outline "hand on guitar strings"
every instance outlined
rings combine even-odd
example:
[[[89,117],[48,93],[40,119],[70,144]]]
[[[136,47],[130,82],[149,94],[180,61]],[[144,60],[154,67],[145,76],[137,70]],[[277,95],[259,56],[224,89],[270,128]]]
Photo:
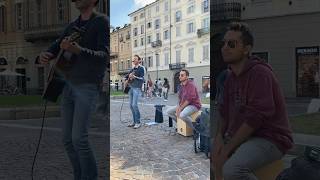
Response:
[[[81,50],[81,48],[78,43],[74,42],[70,42],[68,38],[65,38],[65,40],[64,38],[60,44],[60,48],[70,52],[74,54],[78,54],[76,55],[80,54]]]
[[[39,57],[39,63],[44,64],[48,64],[50,60],[51,60],[54,55],[52,53],[48,52],[42,52]]]

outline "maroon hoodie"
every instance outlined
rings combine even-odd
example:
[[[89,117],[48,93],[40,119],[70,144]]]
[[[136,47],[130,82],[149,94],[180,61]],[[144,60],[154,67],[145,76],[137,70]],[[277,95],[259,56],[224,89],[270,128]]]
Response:
[[[264,138],[272,142],[284,153],[285,153],[292,147],[293,141],[285,104],[285,100],[280,88],[277,80],[271,68],[268,64],[261,61],[258,57],[252,56],[246,64],[242,72],[237,77],[233,72],[229,72],[224,85],[224,99],[223,104],[221,107],[221,113],[223,118],[222,129],[222,133],[226,136],[232,137],[244,122],[255,130],[252,136]]]

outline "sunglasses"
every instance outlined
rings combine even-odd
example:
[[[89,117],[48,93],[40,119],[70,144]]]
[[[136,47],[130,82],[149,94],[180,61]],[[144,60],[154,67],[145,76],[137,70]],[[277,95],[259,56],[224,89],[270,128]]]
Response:
[[[222,40],[221,45],[221,47],[223,47],[227,44],[228,47],[232,49],[234,49],[236,46],[238,42],[237,40]]]

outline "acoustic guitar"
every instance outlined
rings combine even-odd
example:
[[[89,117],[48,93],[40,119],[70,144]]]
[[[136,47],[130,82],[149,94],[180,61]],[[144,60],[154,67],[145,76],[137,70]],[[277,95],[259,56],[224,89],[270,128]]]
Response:
[[[129,78],[125,81],[123,91],[125,94],[129,94],[128,93],[130,89],[130,87],[129,84],[135,79],[132,79],[128,77]],[[132,74],[134,75],[135,72],[133,70]]]
[[[63,90],[65,82],[66,71],[72,66],[72,62],[70,58],[71,58],[72,54],[62,49],[61,49],[58,54],[56,58],[51,61],[50,65],[50,69],[47,80],[46,86],[43,93],[42,98],[49,101],[54,102],[56,102]],[[81,38],[85,31],[81,28],[79,28],[75,26],[74,28],[73,26],[73,33],[70,33],[72,34],[66,38],[68,38],[70,42],[79,42]]]

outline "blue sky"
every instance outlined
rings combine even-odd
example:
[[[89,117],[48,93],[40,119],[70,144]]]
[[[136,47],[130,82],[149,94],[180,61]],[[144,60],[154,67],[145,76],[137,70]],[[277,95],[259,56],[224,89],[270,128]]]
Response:
[[[142,7],[155,1],[156,0],[110,0],[110,21],[111,26],[115,27],[119,26],[123,26],[124,24],[128,24],[130,21],[128,14]]]

